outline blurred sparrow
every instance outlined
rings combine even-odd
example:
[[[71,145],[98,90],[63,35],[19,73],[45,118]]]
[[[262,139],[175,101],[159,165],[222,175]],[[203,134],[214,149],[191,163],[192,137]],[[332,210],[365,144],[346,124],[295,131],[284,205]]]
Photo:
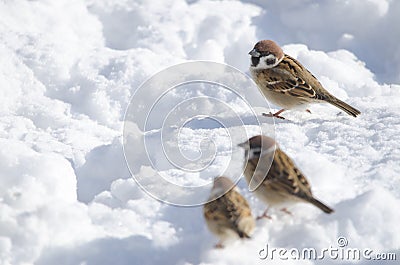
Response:
[[[245,149],[245,156],[248,160],[245,165],[245,169],[244,174],[250,188],[254,187],[256,196],[270,207],[279,205],[285,207],[286,204],[291,204],[295,202],[307,202],[312,204],[326,213],[332,213],[332,209],[313,197],[310,185],[306,178],[293,162],[279,147],[275,140],[269,137],[259,135],[251,138],[247,141],[238,145]],[[268,208],[260,218],[265,217],[270,218],[267,215]],[[289,213],[284,207],[282,210]]]
[[[361,112],[335,97],[326,90],[324,88],[314,75],[309,72],[302,64],[295,59],[283,53],[282,49],[274,42],[270,40],[262,40],[257,43],[249,53],[251,56],[251,62],[250,71],[253,78],[259,88],[266,98],[276,105],[283,108],[276,113],[262,114],[266,116],[284,119],[280,114],[285,110],[291,109],[313,103],[327,102],[341,109],[350,115],[356,117]]]
[[[208,227],[212,233],[219,237],[220,241],[215,247],[219,248],[223,248],[223,243],[229,240],[240,238],[250,238],[251,235],[255,227],[255,221],[252,215],[251,210],[247,201],[238,191],[234,184],[229,178],[221,176],[214,179],[213,185],[209,199],[209,202],[204,205],[203,212]]]

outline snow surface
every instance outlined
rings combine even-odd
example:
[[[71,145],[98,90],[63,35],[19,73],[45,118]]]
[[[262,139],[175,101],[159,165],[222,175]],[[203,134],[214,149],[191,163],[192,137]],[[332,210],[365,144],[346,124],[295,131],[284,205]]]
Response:
[[[392,0],[341,1],[289,0],[263,1],[190,1],[90,0],[25,1],[17,0],[0,2],[0,99],[0,143],[0,264],[249,264],[284,263],[279,260],[259,260],[258,253],[268,243],[270,247],[294,248],[313,247],[319,249],[337,245],[337,238],[344,235],[352,248],[370,248],[377,252],[395,252],[400,259],[400,176],[400,31],[399,22],[400,2]],[[143,191],[131,177],[123,153],[123,118],[131,98],[142,82],[165,67],[195,59],[225,62],[247,73],[249,61],[247,53],[258,39],[273,39],[282,45],[285,51],[299,60],[314,73],[331,92],[361,110],[362,115],[355,119],[338,113],[337,109],[326,105],[312,106],[312,114],[288,111],[286,121],[275,121],[275,135],[282,148],[290,155],[309,178],[316,196],[335,209],[335,213],[329,216],[308,205],[300,204],[292,207],[293,217],[273,211],[273,220],[259,220],[253,239],[242,242],[237,242],[220,251],[213,248],[217,240],[206,228],[200,207],[178,207],[159,202]],[[226,129],[209,119],[198,119],[184,126],[177,137],[174,126],[167,126],[165,144],[170,147],[178,145],[183,155],[192,160],[216,156],[214,163],[203,172],[186,173],[167,164],[156,139],[161,136],[157,128],[143,133],[137,125],[131,123],[133,151],[128,154],[132,172],[137,177],[147,177],[155,185],[158,171],[177,183],[200,185],[210,180],[230,162],[234,165],[228,173],[240,177],[243,152],[234,146],[244,139],[236,132],[244,128],[233,122]],[[210,88],[201,90],[198,95],[210,93],[236,109],[240,114],[240,103],[236,98]],[[256,214],[260,214],[265,207],[248,192],[243,179],[237,184]],[[338,263],[328,259],[321,261],[307,260],[297,261],[287,260],[285,264],[321,264]],[[174,101],[182,100],[193,92],[168,94]],[[249,121],[245,128],[253,136],[260,128]],[[270,120],[260,117],[263,130],[268,131],[273,125]],[[141,104],[153,104],[154,99],[150,90],[147,98],[142,98]],[[208,101],[204,101],[200,111],[211,109]],[[146,141],[150,157],[145,154],[144,137]]]

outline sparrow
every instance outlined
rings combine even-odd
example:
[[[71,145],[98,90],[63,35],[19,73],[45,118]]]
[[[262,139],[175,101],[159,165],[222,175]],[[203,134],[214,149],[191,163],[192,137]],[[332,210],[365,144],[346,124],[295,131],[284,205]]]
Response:
[[[245,149],[245,156],[247,160],[244,167],[244,176],[250,188],[258,198],[270,207],[282,206],[289,205],[296,202],[305,202],[310,203],[326,213],[332,213],[333,209],[324,204],[313,196],[309,182],[302,172],[298,169],[290,157],[280,149],[275,140],[267,136],[259,135],[252,138],[238,145]],[[260,218],[266,217],[270,218],[267,214],[268,208]],[[285,212],[290,213],[286,208],[280,209]]]
[[[210,197],[209,198],[209,202],[204,205],[203,212],[209,230],[220,239],[219,243],[214,247],[218,248],[222,248],[224,243],[230,240],[241,238],[250,238],[255,228],[255,221],[248,203],[244,197],[239,192],[232,181],[228,177],[221,176],[214,179]]]
[[[327,102],[339,108],[351,116],[355,117],[361,113],[360,111],[335,97],[326,90],[312,73],[305,68],[299,61],[284,53],[280,47],[273,40],[262,40],[255,44],[254,48],[249,53],[251,59],[250,72],[252,77],[264,96],[275,105],[282,107],[282,109],[275,113],[263,114],[265,116],[283,119],[285,118],[279,115],[284,111],[313,103],[318,103]]]

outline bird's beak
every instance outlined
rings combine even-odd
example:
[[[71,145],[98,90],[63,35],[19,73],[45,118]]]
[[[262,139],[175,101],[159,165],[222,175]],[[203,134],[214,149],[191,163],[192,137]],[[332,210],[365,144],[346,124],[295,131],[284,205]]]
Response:
[[[260,57],[260,53],[255,49],[251,50],[248,54],[252,56],[253,57]]]
[[[245,141],[245,142],[238,144],[238,146],[245,149],[246,150],[248,150],[250,147],[248,141]]]

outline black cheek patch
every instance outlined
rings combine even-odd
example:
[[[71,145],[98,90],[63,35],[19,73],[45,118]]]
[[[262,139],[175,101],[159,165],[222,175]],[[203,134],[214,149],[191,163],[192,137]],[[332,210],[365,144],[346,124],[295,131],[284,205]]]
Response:
[[[252,55],[251,59],[252,63],[252,67],[253,65],[254,67],[258,65],[260,61],[260,58],[258,57],[253,57]]]
[[[254,151],[253,154],[255,157],[259,157],[261,153],[261,151]]]
[[[277,59],[266,59],[266,63],[267,65],[271,65],[275,64],[276,60]]]

